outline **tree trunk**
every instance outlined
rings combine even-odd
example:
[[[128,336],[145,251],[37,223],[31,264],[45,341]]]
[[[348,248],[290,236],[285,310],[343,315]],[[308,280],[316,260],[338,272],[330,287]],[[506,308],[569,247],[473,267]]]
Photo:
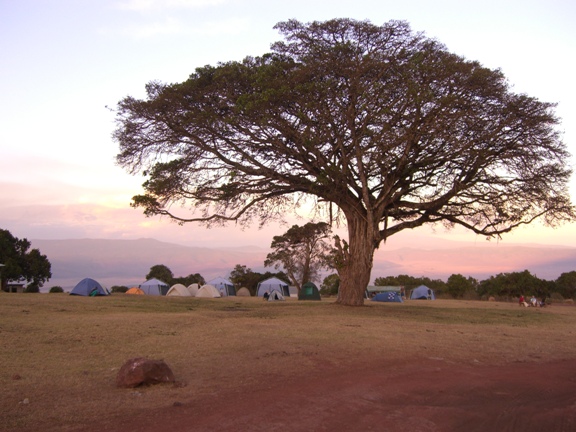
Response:
[[[343,265],[339,269],[340,285],[337,303],[350,306],[361,306],[364,304],[365,292],[370,280],[371,272],[373,264],[373,257],[375,249],[374,232],[365,220],[348,218],[349,246],[348,251],[344,253]]]

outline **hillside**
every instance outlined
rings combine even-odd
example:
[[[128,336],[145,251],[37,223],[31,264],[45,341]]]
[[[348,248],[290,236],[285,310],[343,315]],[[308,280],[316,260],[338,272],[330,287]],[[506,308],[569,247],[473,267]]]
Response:
[[[263,271],[263,262],[268,251],[252,247],[233,249],[222,248],[218,249],[183,246],[151,239],[123,240],[89,239],[78,239],[76,240],[32,240],[32,245],[48,257],[52,265],[53,278],[44,286],[48,288],[55,285],[62,286],[65,290],[73,288],[78,281],[86,277],[94,278],[106,286],[120,285],[133,286],[145,281],[145,276],[153,265],[163,264],[170,268],[176,277],[199,273],[207,280],[219,276],[227,276],[237,263],[245,265],[255,271]]]

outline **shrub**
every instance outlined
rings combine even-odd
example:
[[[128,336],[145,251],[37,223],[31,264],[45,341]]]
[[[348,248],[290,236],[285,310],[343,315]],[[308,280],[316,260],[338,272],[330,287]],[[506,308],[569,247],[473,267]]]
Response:
[[[546,303],[550,302],[551,303],[563,303],[565,299],[564,298],[560,293],[556,292],[555,292],[553,293],[552,293],[549,299],[547,297],[546,302]]]
[[[114,286],[111,288],[111,292],[114,293],[126,293],[128,289],[128,287],[124,286]]]
[[[58,286],[54,286],[50,288],[49,293],[63,293],[64,291],[62,287]]]

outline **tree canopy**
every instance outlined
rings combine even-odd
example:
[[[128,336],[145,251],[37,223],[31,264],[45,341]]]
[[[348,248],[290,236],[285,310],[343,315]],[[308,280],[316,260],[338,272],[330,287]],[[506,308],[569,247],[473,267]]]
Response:
[[[8,230],[0,229],[0,264],[4,264],[0,269],[0,283],[2,290],[6,289],[7,283],[10,280],[18,281],[25,280],[28,282],[27,292],[39,292],[39,288],[43,286],[43,283],[49,280],[51,276],[51,265],[46,255],[42,255],[38,249],[30,249],[31,243],[25,238],[19,239],[11,234]]]
[[[305,24],[292,19],[275,25],[285,39],[272,44],[271,53],[199,68],[183,83],[168,84],[149,82],[145,100],[127,97],[118,103],[115,139],[121,146],[116,161],[130,172],[145,174],[144,194],[133,197],[133,206],[142,207],[147,216],[166,215],[181,223],[198,221],[207,224],[266,222],[284,216],[311,200],[316,216],[330,223],[344,220],[348,230],[348,240],[335,239],[339,257],[337,270],[341,281],[338,302],[349,305],[362,305],[364,290],[369,281],[375,249],[391,235],[427,224],[459,225],[486,237],[497,236],[539,218],[551,226],[576,217],[567,189],[571,171],[567,162],[569,155],[557,129],[556,105],[513,92],[501,71],[493,70],[449,52],[443,44],[411,29],[405,21],[391,21],[378,26],[366,21],[336,19]]]

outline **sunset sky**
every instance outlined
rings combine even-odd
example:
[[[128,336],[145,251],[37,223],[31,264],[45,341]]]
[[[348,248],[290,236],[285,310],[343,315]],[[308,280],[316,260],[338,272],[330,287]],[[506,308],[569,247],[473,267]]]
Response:
[[[128,205],[132,196],[140,192],[141,177],[133,177],[115,165],[117,146],[112,140],[116,102],[128,95],[142,97],[148,81],[177,82],[185,80],[195,67],[262,54],[281,36],[272,28],[278,22],[293,18],[305,22],[335,18],[367,19],[377,25],[393,19],[409,21],[413,29],[443,42],[451,51],[503,71],[516,91],[558,104],[557,113],[563,120],[564,141],[576,156],[576,87],[574,80],[576,37],[576,3],[572,0],[490,0],[470,2],[461,0],[353,0],[300,0],[282,1],[258,0],[0,0],[0,227],[21,238],[38,239],[98,238],[121,239],[153,238],[163,241],[200,246],[269,246],[273,235],[283,234],[287,227],[273,226],[263,230],[242,231],[232,225],[226,228],[208,230],[198,226],[180,226],[158,218],[148,219]],[[576,223],[553,230],[533,226],[504,237],[503,242],[528,242],[576,246]],[[472,234],[422,228],[421,234],[458,240],[477,241]],[[390,242],[397,245],[416,233],[400,234]],[[571,195],[576,202],[576,178],[571,181]]]

